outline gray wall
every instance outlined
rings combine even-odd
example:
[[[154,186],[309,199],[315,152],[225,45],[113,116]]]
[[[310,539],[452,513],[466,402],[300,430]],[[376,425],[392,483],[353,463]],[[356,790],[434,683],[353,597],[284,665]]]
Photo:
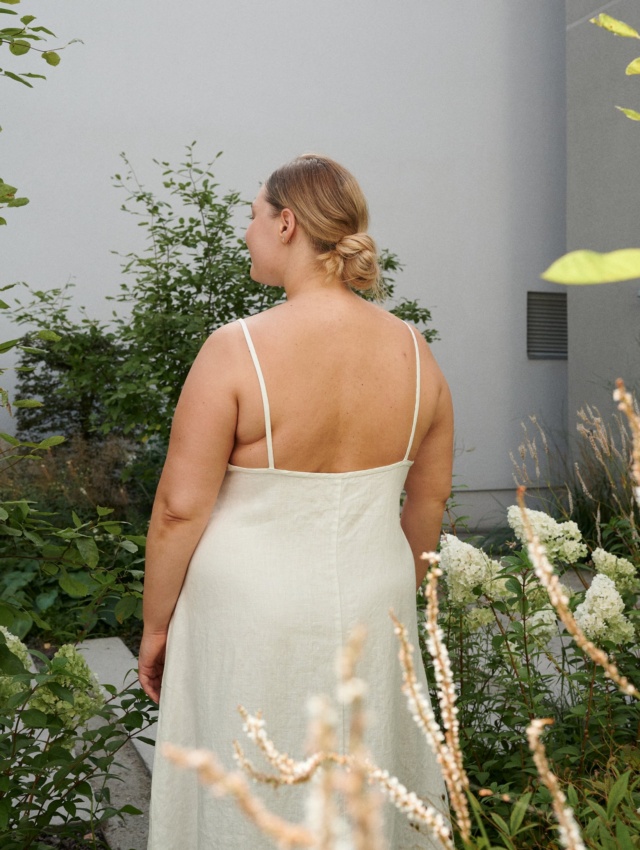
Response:
[[[567,205],[567,240],[569,249],[587,248],[603,251],[640,246],[638,215],[640,192],[640,173],[637,167],[637,158],[640,151],[640,127],[614,108],[618,105],[640,110],[640,78],[625,76],[626,65],[640,54],[640,43],[636,40],[616,37],[590,23],[588,19],[606,8],[604,3],[569,0],[567,7],[568,190]],[[569,428],[575,430],[575,412],[586,403],[596,405],[604,415],[614,409],[611,392],[615,379],[620,376],[631,386],[640,387],[640,313],[639,282],[569,288]],[[607,13],[640,29],[640,9],[634,0],[606,3]]]
[[[102,297],[117,290],[120,262],[109,251],[140,248],[141,233],[118,208],[122,198],[110,185],[110,176],[120,169],[118,153],[125,149],[144,182],[157,179],[150,157],[177,161],[185,144],[196,138],[202,159],[224,150],[218,169],[220,183],[251,196],[271,169],[302,150],[318,149],[340,159],[358,175],[370,200],[373,231],[380,245],[397,252],[406,266],[397,290],[430,307],[442,339],[433,348],[452,386],[457,416],[456,485],[468,488],[459,498],[478,520],[492,521],[497,498],[512,501],[511,451],[520,443],[520,422],[534,412],[561,441],[565,421],[566,363],[526,360],[526,290],[552,288],[537,276],[564,248],[564,7],[556,0],[461,0],[453,5],[429,0],[326,0],[321,4],[307,0],[240,0],[223,4],[200,0],[181,7],[167,0],[62,0],[53,7],[42,0],[30,0],[30,11],[62,36],[83,38],[32,92],[3,83],[3,131],[0,142],[3,169],[31,198],[31,205],[15,213],[2,235],[2,283],[24,278],[41,289],[76,280],[78,300],[104,316],[110,312]]]

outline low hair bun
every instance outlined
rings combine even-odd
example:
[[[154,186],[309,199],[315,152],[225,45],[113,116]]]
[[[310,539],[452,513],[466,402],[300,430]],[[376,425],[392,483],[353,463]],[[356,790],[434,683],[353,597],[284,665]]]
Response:
[[[319,255],[318,260],[323,266],[328,276],[337,277],[354,289],[367,291],[376,296],[381,296],[380,277],[380,270],[375,242],[368,233],[360,232],[343,236],[332,249]]]
[[[308,236],[317,254],[317,260],[329,278],[335,277],[354,289],[368,292],[379,299],[383,296],[375,242],[366,231],[368,224],[368,210],[366,200],[359,185],[351,173],[332,159],[316,154],[304,154],[274,171],[265,183],[265,198],[276,212],[288,207],[293,211],[299,224]]]

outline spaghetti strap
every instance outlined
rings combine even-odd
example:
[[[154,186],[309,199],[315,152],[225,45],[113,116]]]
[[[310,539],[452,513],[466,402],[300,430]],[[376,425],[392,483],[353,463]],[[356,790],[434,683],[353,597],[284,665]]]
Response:
[[[268,457],[268,465],[269,469],[275,469],[272,439],[270,409],[264,378],[250,333],[244,319],[239,319],[249,350],[257,375],[260,387],[263,405]]]
[[[417,423],[419,410],[421,381],[420,366],[420,359],[417,339],[414,331],[409,323],[405,322],[411,333],[414,345],[416,361],[416,379],[415,402],[413,420],[410,438],[405,455],[404,460],[407,461],[413,444]]]

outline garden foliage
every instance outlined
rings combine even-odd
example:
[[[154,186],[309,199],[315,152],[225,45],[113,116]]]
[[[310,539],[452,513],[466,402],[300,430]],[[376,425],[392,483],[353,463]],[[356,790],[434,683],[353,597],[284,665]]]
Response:
[[[446,591],[442,600],[440,624],[449,648],[457,689],[462,751],[477,805],[487,820],[492,843],[500,847],[535,848],[558,846],[548,838],[553,816],[551,795],[533,768],[525,731],[536,717],[554,720],[545,735],[551,770],[558,776],[583,832],[586,847],[633,849],[640,839],[640,785],[640,703],[621,693],[602,668],[582,652],[563,628],[544,588],[540,585],[527,549],[527,533],[520,508],[513,506],[507,514],[514,541],[497,558],[468,542],[446,534],[442,541],[440,562]],[[634,551],[624,558],[597,546],[589,550],[575,522],[555,520],[545,512],[529,510],[526,518],[560,576],[575,619],[587,638],[615,658],[618,668],[634,682],[640,681],[640,610],[640,549],[636,531]],[[607,539],[606,526],[600,532]]]
[[[36,53],[50,66],[57,66],[61,59],[59,50],[65,48],[43,49],[42,44],[46,41],[48,36],[55,37],[53,32],[41,24],[33,25],[37,17],[29,14],[20,16],[19,12],[6,6],[14,6],[19,4],[21,0],[0,0],[0,14],[11,16],[7,26],[0,26],[0,47],[6,45],[6,50],[12,57],[22,57]],[[29,200],[25,197],[17,197],[17,188],[0,179],[0,208],[14,208],[26,205]],[[44,75],[38,73],[9,69],[3,66],[0,70],[1,76],[32,88],[31,79],[45,79]],[[7,223],[5,218],[0,217],[0,226]],[[20,65],[24,62],[20,58]]]
[[[114,304],[123,305],[108,324],[90,319],[84,313],[80,321],[74,320],[71,290],[30,291],[31,301],[13,314],[16,321],[34,330],[53,329],[63,338],[54,344],[29,345],[21,351],[18,393],[30,398],[55,399],[55,403],[18,413],[18,432],[32,439],[54,432],[98,437],[115,431],[143,443],[155,439],[166,445],[180,389],[201,345],[215,329],[240,317],[262,311],[282,300],[282,290],[255,283],[249,276],[250,258],[245,244],[236,231],[249,206],[236,192],[222,193],[211,169],[215,161],[203,166],[194,159],[194,144],[188,146],[185,161],[175,168],[168,162],[155,163],[161,168],[164,193],[160,196],[140,185],[127,159],[125,175],[116,175],[116,185],[127,194],[122,208],[135,217],[147,236],[147,248],[140,253],[131,252],[124,257],[123,271],[133,282],[123,282]],[[429,311],[414,300],[401,299],[390,308],[398,317],[415,322],[429,342],[437,338]],[[394,297],[394,276],[401,267],[396,256],[386,251],[380,257],[387,298]]]
[[[556,260],[542,275],[543,279],[562,284],[577,285],[609,283],[630,280],[640,277],[640,248],[628,248],[605,253],[588,250],[572,251]],[[619,37],[640,39],[640,33],[633,27],[604,13],[600,13],[590,21],[597,26]],[[625,72],[628,76],[640,74],[640,56],[627,65]],[[632,121],[640,121],[640,112],[625,107],[617,106],[618,110]]]

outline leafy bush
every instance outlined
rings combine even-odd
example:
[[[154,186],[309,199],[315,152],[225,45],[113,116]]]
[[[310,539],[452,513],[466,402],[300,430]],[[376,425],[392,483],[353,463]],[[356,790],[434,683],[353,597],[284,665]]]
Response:
[[[129,804],[117,810],[111,804],[107,779],[112,776],[118,752],[136,733],[147,728],[153,719],[149,702],[141,690],[132,688],[117,694],[113,686],[106,686],[107,700],[82,657],[72,645],[62,646],[50,661],[43,653],[32,651],[38,662],[39,670],[32,669],[25,646],[6,629],[0,627],[0,692],[3,698],[0,713],[0,845],[7,850],[39,850],[50,845],[42,843],[46,836],[73,836],[81,826],[83,834],[118,813],[137,813]]]
[[[568,783],[567,795],[583,827],[588,847],[634,847],[640,832],[640,819],[637,813],[640,796],[639,704],[620,693],[601,667],[584,655],[558,623],[557,615],[538,579],[526,548],[527,536],[517,507],[508,514],[514,536],[510,553],[496,561],[478,547],[447,534],[443,539],[440,562],[446,588],[441,611],[441,624],[450,651],[457,688],[462,750],[468,775],[476,794],[483,789],[477,804],[491,826],[492,840],[498,847],[549,848],[548,830],[553,821],[550,794],[534,772],[524,732],[535,717],[553,718],[546,744],[553,772]],[[557,522],[544,512],[528,511],[528,519],[565,583],[574,617],[586,636],[615,657],[617,666],[634,682],[640,681],[640,612],[637,607],[640,596],[640,551],[636,542],[632,562],[595,547],[590,553],[575,522]]]

